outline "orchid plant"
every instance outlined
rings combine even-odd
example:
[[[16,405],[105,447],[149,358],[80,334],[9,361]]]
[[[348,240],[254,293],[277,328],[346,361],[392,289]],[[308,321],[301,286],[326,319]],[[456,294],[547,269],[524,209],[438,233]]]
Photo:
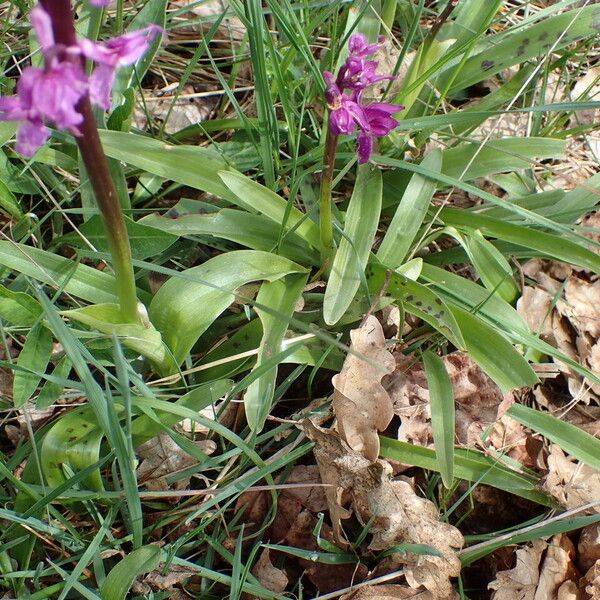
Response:
[[[358,131],[357,144],[358,164],[368,163],[373,151],[375,139],[386,136],[397,127],[398,123],[392,116],[405,108],[401,105],[383,102],[367,101],[365,97],[365,91],[376,84],[385,81],[393,80],[394,76],[378,74],[379,62],[370,58],[380,50],[380,44],[370,44],[364,34],[358,33],[350,36],[348,44],[349,55],[336,76],[327,70],[323,74],[326,85],[325,95],[329,112],[329,126],[326,137],[322,180],[320,198],[320,225],[323,261],[325,270],[329,267],[333,245],[333,229],[331,213],[331,187],[338,136],[352,134]]]
[[[15,121],[19,123],[15,148],[25,156],[32,157],[50,138],[50,126],[71,133],[76,139],[103,218],[113,262],[121,315],[123,321],[138,322],[140,318],[128,234],[106,159],[101,147],[95,120],[91,108],[92,104],[106,111],[110,109],[112,88],[118,67],[134,64],[148,49],[150,41],[162,31],[155,25],[102,42],[97,42],[76,36],[74,19],[69,0],[44,0],[31,11],[31,19],[44,59],[44,68],[29,66],[24,69],[17,85],[17,95],[0,98],[0,121]],[[86,59],[94,61],[95,66],[90,76],[86,72]],[[99,7],[108,3],[103,0],[94,0],[93,5]]]

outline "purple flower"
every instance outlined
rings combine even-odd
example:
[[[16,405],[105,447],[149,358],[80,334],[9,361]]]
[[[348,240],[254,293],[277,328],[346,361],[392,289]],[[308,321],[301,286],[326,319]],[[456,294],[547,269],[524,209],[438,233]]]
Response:
[[[93,103],[106,110],[110,110],[112,87],[114,83],[116,72],[119,67],[132,65],[136,62],[146,53],[153,38],[164,30],[156,25],[150,25],[144,29],[128,33],[103,43],[96,43],[84,38],[77,43],[83,55],[98,63],[90,78],[90,97]]]
[[[330,112],[329,126],[332,133],[336,135],[349,135],[358,130],[357,150],[360,164],[367,162],[372,154],[375,139],[389,134],[399,123],[391,116],[405,107],[381,102],[364,103],[362,96],[365,89],[378,81],[395,79],[391,76],[376,74],[378,62],[366,59],[380,48],[378,44],[370,44],[363,34],[354,34],[349,41],[349,56],[336,77],[329,71],[323,73],[326,84],[325,94]]]
[[[369,43],[365,35],[360,33],[351,35],[348,44],[348,48],[351,56],[360,57],[365,57],[376,53],[380,46],[379,44],[369,44]]]
[[[98,43],[85,39],[79,40],[77,45],[67,47],[55,43],[50,15],[39,4],[31,12],[31,21],[36,33],[45,61],[44,69],[30,66],[25,68],[18,83],[16,97],[0,97],[0,121],[17,121],[21,122],[17,135],[17,150],[25,156],[31,156],[48,140],[50,133],[45,124],[49,123],[57,128],[79,135],[78,125],[82,122],[83,118],[78,109],[79,102],[88,94],[93,103],[106,110],[110,109],[110,99],[117,68],[133,64],[147,51],[150,42],[162,29],[155,25],[103,42]],[[97,64],[89,78],[84,71],[83,58],[93,59]],[[90,0],[98,5],[106,0]]]
[[[398,123],[391,115],[404,108],[400,106],[388,103],[373,102],[363,108],[363,112],[367,125],[362,127],[358,137],[358,147],[359,165],[368,162],[373,150],[375,137],[384,137],[397,127]]]

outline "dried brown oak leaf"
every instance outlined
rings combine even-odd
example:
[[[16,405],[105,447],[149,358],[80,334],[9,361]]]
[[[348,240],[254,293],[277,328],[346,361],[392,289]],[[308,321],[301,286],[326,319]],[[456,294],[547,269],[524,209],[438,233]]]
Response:
[[[389,395],[381,384],[382,378],[394,370],[395,362],[391,353],[385,349],[385,339],[382,327],[378,320],[371,314],[359,328],[351,331],[351,352],[347,356],[341,372],[333,377],[332,381],[334,386],[333,405],[341,436],[352,449],[372,461],[376,460],[379,454],[379,438],[376,432],[385,430],[394,416],[392,402]]]
[[[568,509],[576,508],[600,500],[600,472],[565,455],[560,447],[553,445],[547,460],[549,471],[543,483],[543,489],[549,493]],[[589,509],[593,512],[600,512],[600,504]]]
[[[137,454],[141,461],[137,470],[138,481],[143,484],[150,490],[158,490],[165,491],[170,488],[180,490],[188,487],[190,478],[183,478],[178,480],[170,487],[166,480],[167,476],[174,474],[196,464],[198,460],[187,453],[166,433],[162,433],[141,445],[137,450]],[[195,441],[197,448],[208,455],[215,451],[216,445],[212,440]]]
[[[491,446],[496,450],[506,453],[519,462],[530,462],[526,448],[527,437],[522,426],[504,414],[514,399],[511,394],[503,395],[498,387],[467,354],[455,352],[442,358],[452,384],[456,407],[456,441],[465,447]],[[393,401],[394,411],[402,420],[398,435],[399,440],[426,446],[433,446],[433,439],[429,393],[426,374],[422,363],[413,357],[396,353],[396,369],[385,383]],[[488,433],[486,443],[482,442],[484,432]]]
[[[273,565],[270,559],[270,549],[264,548],[252,570],[252,573],[262,585],[268,590],[278,594],[284,591],[288,584],[288,578],[284,572]]]
[[[389,584],[387,585],[365,586],[354,592],[350,592],[342,596],[339,600],[436,600],[436,596],[427,591],[421,591],[415,590],[404,585],[399,585]]]
[[[600,524],[594,523],[583,528],[580,533],[577,548],[577,562],[584,572],[589,569],[600,560]]]
[[[495,580],[488,585],[488,589],[495,590],[491,600],[568,600],[577,598],[577,586],[575,582],[579,578],[579,574],[573,563],[574,549],[573,544],[565,534],[555,535],[549,542],[542,540],[534,540],[532,544],[516,550],[516,566],[512,569],[498,572]]]
[[[323,482],[332,486],[325,489],[336,537],[341,540],[341,519],[349,517],[350,513],[343,504],[352,505],[359,521],[364,524],[371,522],[372,541],[369,546],[370,550],[384,551],[402,543],[425,544],[440,552],[440,556],[418,555],[408,553],[396,554],[397,562],[404,565],[407,582],[414,588],[424,587],[439,598],[448,598],[454,593],[450,579],[460,574],[460,561],[455,550],[461,548],[464,542],[462,535],[457,528],[439,521],[439,514],[433,503],[416,495],[412,486],[407,480],[390,480],[391,466],[385,461],[372,462],[355,452],[333,431],[324,430],[317,427],[307,420],[303,424],[304,433],[315,443],[314,452]]]

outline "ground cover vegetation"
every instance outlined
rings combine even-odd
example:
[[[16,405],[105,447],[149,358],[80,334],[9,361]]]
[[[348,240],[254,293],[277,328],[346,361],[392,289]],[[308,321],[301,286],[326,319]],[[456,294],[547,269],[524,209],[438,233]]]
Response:
[[[0,442],[0,587],[3,598],[204,598],[406,598],[579,599],[600,597],[600,240],[598,152],[600,4],[589,0],[173,0],[13,1],[0,4],[2,33],[0,94]]]

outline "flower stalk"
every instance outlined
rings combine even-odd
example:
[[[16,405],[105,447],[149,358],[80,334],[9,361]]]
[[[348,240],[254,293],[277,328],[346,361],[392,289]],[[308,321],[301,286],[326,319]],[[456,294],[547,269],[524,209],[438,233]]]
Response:
[[[355,34],[350,37],[348,45],[349,55],[336,76],[327,70],[323,74],[326,86],[325,94],[329,111],[329,121],[325,143],[320,194],[320,237],[322,257],[322,270],[327,272],[331,264],[334,248],[331,197],[331,192],[337,143],[339,135],[349,135],[357,131],[357,151],[359,165],[368,162],[372,154],[376,139],[388,134],[399,125],[392,115],[402,110],[403,106],[382,102],[368,102],[364,96],[365,90],[375,84],[392,79],[395,77],[377,74],[378,62],[369,58],[379,50],[379,44],[369,44],[367,38],[361,34]]]
[[[110,174],[108,162],[102,148],[90,100],[89,94],[84,94],[74,108],[83,118],[78,127],[79,133],[75,138],[85,166],[104,224],[115,276],[121,316],[128,322],[139,322],[136,289],[129,238],[115,186]],[[70,0],[42,0],[41,4],[48,14],[51,20],[55,43],[67,47],[76,47],[77,40]],[[70,60],[83,61],[83,57],[75,56]]]
[[[333,256],[334,249],[331,194],[338,137],[328,126],[326,135],[320,191],[319,217],[322,264],[322,271],[328,272]]]

